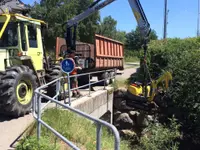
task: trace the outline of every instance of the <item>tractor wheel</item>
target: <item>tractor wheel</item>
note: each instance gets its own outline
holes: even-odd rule
[[[62,76],[61,67],[57,65],[53,66],[52,68],[48,70],[45,78],[47,83],[51,82],[52,81],[61,77]],[[47,87],[47,95],[50,97],[54,97],[56,94],[56,82],[53,83]]]
[[[17,117],[22,116],[29,112],[32,106],[32,102],[34,95],[34,90],[36,89],[37,85],[36,81],[37,79],[33,71],[29,67],[25,66],[21,65],[23,66],[14,66],[10,68],[5,71],[5,74],[0,74],[1,78],[0,87],[0,99],[1,113],[3,113],[7,115]]]

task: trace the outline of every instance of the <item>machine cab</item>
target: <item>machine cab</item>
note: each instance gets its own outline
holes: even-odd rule
[[[31,59],[33,65],[35,70],[43,70],[43,52],[44,54],[43,48],[41,30],[41,25],[46,23],[42,21],[34,19],[18,14],[1,14],[0,17],[0,57],[2,57],[5,59],[1,60],[0,64],[5,64],[4,66],[0,66],[0,70],[4,70],[7,67],[22,63],[24,58],[25,59]]]

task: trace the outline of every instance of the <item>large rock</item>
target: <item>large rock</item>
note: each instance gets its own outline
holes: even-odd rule
[[[118,118],[122,112],[117,110],[117,111],[114,112],[114,117]]]
[[[126,95],[126,91],[122,90],[118,90],[114,92],[114,97],[113,104],[116,109],[123,109],[124,107],[124,105],[126,105],[125,99]]]
[[[122,89],[120,89],[114,92],[114,98],[124,98],[126,95],[126,90]]]
[[[134,122],[133,121],[128,114],[129,113],[123,113],[121,114],[120,114],[118,118],[117,118],[115,122],[115,126],[119,129],[132,129],[134,125]]]
[[[148,121],[153,122],[155,121],[154,117],[150,115],[147,116]]]
[[[136,133],[134,131],[130,130],[121,130],[119,131],[120,135],[121,136],[127,140],[131,140],[133,142],[134,141],[138,141],[138,137]]]
[[[129,111],[129,113],[128,113],[131,119],[135,122],[136,122],[136,119],[137,117],[140,113],[137,111]]]
[[[121,98],[117,97],[119,98],[114,98],[113,102],[114,108],[118,109],[119,110],[127,108],[126,107],[126,102],[124,98]]]
[[[137,116],[136,120],[137,126],[143,128],[147,127],[149,124],[149,120],[148,122],[147,115],[145,113],[141,113]]]
[[[113,115],[114,123],[115,123],[117,118],[119,117],[122,112],[117,110],[118,111],[114,111]]]
[[[122,110],[133,110],[133,108],[126,105],[127,95],[127,88],[126,90],[122,89],[120,89],[114,92],[113,105],[115,109]]]

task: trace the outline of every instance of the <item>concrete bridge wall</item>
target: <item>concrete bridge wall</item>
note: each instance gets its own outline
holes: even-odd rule
[[[99,90],[93,93],[89,96],[86,96],[72,102],[71,106],[86,113],[91,115],[92,116],[97,118],[101,118],[102,116],[108,112],[110,112],[110,123],[112,123],[113,109],[113,89],[112,87],[108,87],[104,90]]]

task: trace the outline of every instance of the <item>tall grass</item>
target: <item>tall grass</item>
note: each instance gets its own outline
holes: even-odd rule
[[[96,126],[90,122],[90,121],[78,116],[77,115],[66,110],[53,109],[49,109],[44,112],[42,118],[47,124],[51,126],[55,129],[65,137],[74,143],[79,147],[84,150],[92,150],[96,149]],[[110,150],[114,149],[114,136],[105,128],[103,128],[102,139],[101,146],[102,144],[102,149],[106,150]],[[69,149],[69,147],[52,134],[49,130],[44,127],[42,127],[42,132],[41,136],[46,140],[49,141],[49,144],[54,143],[54,145],[59,145],[64,149]],[[120,149],[125,150],[129,150],[129,143],[125,141],[121,141]],[[32,137],[36,137],[35,136],[36,131],[32,136]],[[19,150],[23,150],[21,149],[16,149]],[[25,150],[29,150],[27,149],[22,149]],[[47,149],[42,149],[45,150]]]

